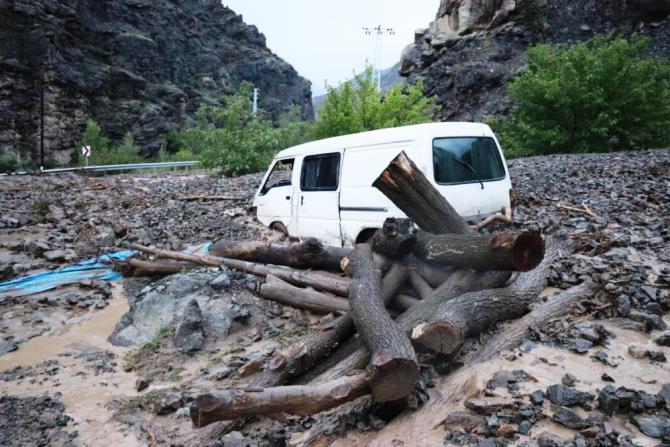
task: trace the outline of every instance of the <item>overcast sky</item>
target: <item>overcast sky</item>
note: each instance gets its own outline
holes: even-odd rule
[[[256,25],[266,37],[269,48],[292,65],[304,77],[312,81],[312,90],[315,95],[323,93],[325,82],[334,86],[351,77],[354,70],[360,71],[367,61],[374,63],[375,43],[373,36],[365,36],[362,28],[380,26],[393,28],[397,34],[384,36],[382,47],[382,67],[387,68],[398,62],[403,48],[412,42],[415,28],[426,28],[436,15],[441,0],[344,0],[334,1],[312,0],[223,0],[223,4],[242,15],[246,23]]]

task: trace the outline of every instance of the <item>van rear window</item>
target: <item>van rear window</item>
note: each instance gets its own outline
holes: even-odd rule
[[[433,139],[433,160],[435,181],[440,184],[453,184],[490,181],[504,179],[505,172],[498,148],[493,138],[487,137],[450,137]]]
[[[305,157],[303,164],[301,175],[301,190],[306,191],[335,191],[338,187],[339,177],[340,153],[332,153]]]

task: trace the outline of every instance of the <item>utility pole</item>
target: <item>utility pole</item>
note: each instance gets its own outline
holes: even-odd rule
[[[258,105],[259,93],[260,89],[256,88],[254,88],[253,91],[253,108],[252,112],[254,116],[256,116],[258,111]]]
[[[363,27],[364,35],[375,36],[375,47],[374,68],[376,73],[377,83],[377,89],[380,94],[381,92],[381,74],[382,44],[384,35],[395,35],[395,30],[392,28],[383,28],[380,24],[375,27]]]
[[[44,93],[45,75],[43,71],[40,75],[40,172],[44,169],[45,160],[44,162],[44,127],[45,121],[44,116],[45,110],[44,97]]]

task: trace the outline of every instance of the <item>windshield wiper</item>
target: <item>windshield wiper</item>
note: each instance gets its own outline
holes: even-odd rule
[[[481,185],[481,189],[484,189],[484,184],[479,175],[477,171],[468,163],[463,160],[453,157],[454,160],[459,163],[465,166],[471,170]]]

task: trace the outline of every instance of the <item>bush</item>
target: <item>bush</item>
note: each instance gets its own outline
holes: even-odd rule
[[[2,156],[0,159],[0,173],[9,172],[13,172],[17,171],[19,164],[16,158],[12,156]]]
[[[256,117],[253,113],[252,92],[251,84],[244,82],[233,95],[224,98],[222,107],[212,106],[201,106],[197,113],[195,126],[179,132],[173,136],[181,152],[194,154],[200,160],[204,167],[220,169],[225,175],[239,175],[264,170],[277,151],[303,142],[311,138],[310,123],[299,122],[299,117],[295,111],[284,118],[279,127],[274,127],[271,122],[263,117],[263,112],[259,111]]]
[[[81,154],[81,146],[91,146],[91,156],[89,159],[89,165],[125,164],[136,163],[140,163],[144,161],[143,157],[139,154],[140,147],[135,144],[133,136],[129,131],[124,137],[120,146],[114,147],[110,146],[109,140],[104,134],[99,125],[94,121],[90,119],[86,121],[86,127],[81,141],[77,143],[73,153],[75,162],[82,166],[85,162],[84,158]]]
[[[509,92],[514,104],[509,122],[492,122],[512,156],[556,153],[595,152],[664,146],[670,143],[670,64],[666,61],[646,55],[649,45],[648,40],[640,38],[630,40],[597,38],[590,42],[571,45],[539,45],[528,50],[528,68],[510,83]]]
[[[413,85],[406,88],[400,85],[392,87],[384,97],[377,91],[372,69],[368,67],[364,73],[355,76],[353,80],[348,81],[338,88],[329,87],[327,96],[323,106],[319,112],[319,116],[315,128],[315,137],[324,138],[383,128],[422,123],[432,121],[435,109],[435,99],[431,97],[425,97],[423,93],[423,83],[420,81]]]

